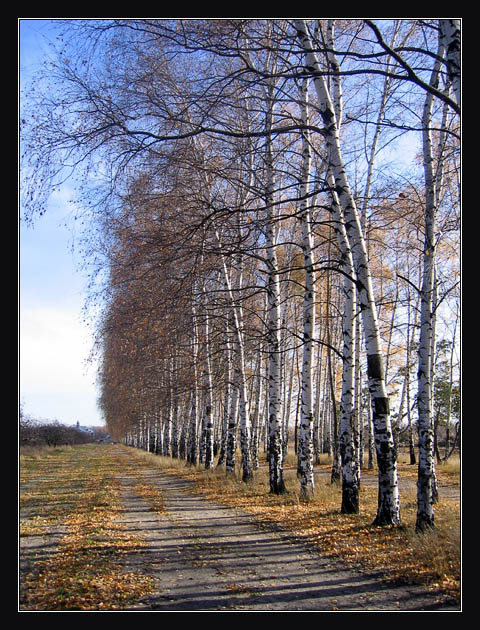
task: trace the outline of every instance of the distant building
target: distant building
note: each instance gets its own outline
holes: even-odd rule
[[[93,435],[94,432],[92,428],[87,426],[81,426],[78,420],[76,424],[76,429],[83,432],[89,433],[89,434]]]

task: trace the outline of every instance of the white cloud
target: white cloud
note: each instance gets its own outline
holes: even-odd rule
[[[76,394],[90,392],[93,387],[92,369],[88,370],[87,361],[91,341],[85,328],[79,320],[76,312],[46,307],[22,309],[20,327],[20,384],[22,392],[39,393],[75,392]]]
[[[20,401],[26,414],[39,419],[54,420],[67,424],[99,425],[103,423],[97,407],[97,392],[95,386],[95,365],[87,365],[86,361],[91,347],[91,339],[87,329],[78,318],[78,309],[38,306],[31,306],[21,309],[20,324],[19,355],[20,363]]]

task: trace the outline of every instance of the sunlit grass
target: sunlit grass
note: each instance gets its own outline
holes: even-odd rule
[[[436,465],[437,475],[444,475],[458,480],[460,476],[461,470],[461,461],[459,455],[453,455],[446,461]]]

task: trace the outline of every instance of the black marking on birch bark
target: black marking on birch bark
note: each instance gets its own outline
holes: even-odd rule
[[[334,113],[330,109],[326,108],[320,112],[323,124],[324,124],[324,130],[323,130],[327,137],[333,137],[334,133],[335,126],[334,121]]]
[[[358,279],[358,275],[357,274],[357,278],[355,281],[355,285],[359,294],[366,291],[366,287],[362,280]],[[363,310],[368,307],[367,306],[367,305],[363,303],[360,303],[360,309]]]
[[[374,379],[379,380],[383,380],[383,376],[382,361],[380,354],[372,354],[367,356],[367,371],[368,377]]]
[[[390,410],[389,409],[389,399],[382,397],[374,397],[373,400],[374,411],[375,415],[380,416],[384,416],[389,415]]]

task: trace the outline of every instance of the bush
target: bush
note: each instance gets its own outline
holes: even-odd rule
[[[57,421],[37,420],[21,415],[19,426],[19,439],[20,447],[25,446],[53,446],[81,444],[92,442],[94,441],[93,435],[78,429],[78,428],[62,424]]]

